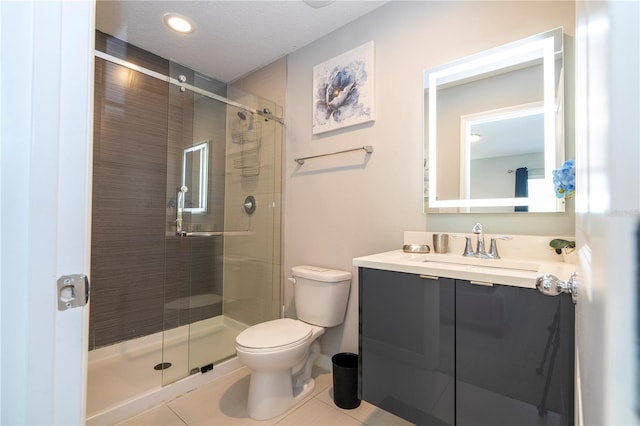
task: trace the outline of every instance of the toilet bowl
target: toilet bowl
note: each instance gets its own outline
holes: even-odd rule
[[[284,318],[265,322],[249,327],[236,337],[236,350],[239,360],[251,369],[251,374],[247,406],[249,415],[255,420],[266,420],[283,413],[310,394],[316,384],[311,377],[311,369],[320,351],[320,346],[317,340],[324,332],[326,327],[331,327],[343,323],[349,293],[351,273],[310,266],[292,267],[294,287],[294,301],[299,319]]]
[[[315,340],[324,333],[324,328],[311,326],[299,320],[287,319],[279,319],[259,324],[250,328],[251,333],[237,336],[236,351],[240,361],[252,370],[248,401],[248,411],[251,417],[258,420],[270,419],[285,411],[312,391],[315,384],[311,377],[311,368],[319,352],[319,347],[311,354],[310,348],[314,343],[319,346]],[[275,338],[274,343],[267,343],[268,337]]]

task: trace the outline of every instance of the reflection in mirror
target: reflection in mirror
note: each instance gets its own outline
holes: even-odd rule
[[[425,72],[425,153],[425,211],[429,213],[490,212],[538,212],[563,211],[564,205],[555,199],[552,181],[552,171],[564,161],[562,90],[563,67],[562,44],[562,28],[554,30],[475,55]]]
[[[463,199],[493,199],[529,196],[528,181],[535,177],[544,179],[544,155],[543,112],[542,103],[534,103],[514,107],[463,116],[461,120],[461,128],[463,132],[461,136],[461,160],[460,193]],[[518,177],[526,172],[526,183],[519,192],[516,192]],[[554,191],[551,182],[543,182],[549,191]],[[517,211],[529,211],[529,206],[521,206]],[[514,211],[505,206],[505,211]],[[531,206],[534,212],[537,206]]]
[[[190,189],[184,195],[184,211],[198,214],[207,212],[207,198],[208,164],[209,159],[208,150],[208,141],[204,141],[193,145],[184,149],[183,153],[182,172],[182,185]]]

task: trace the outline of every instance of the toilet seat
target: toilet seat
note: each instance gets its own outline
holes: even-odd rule
[[[312,337],[312,326],[301,321],[287,318],[264,322],[250,327],[240,333],[236,338],[236,345],[247,352],[266,352],[279,351],[300,345]]]

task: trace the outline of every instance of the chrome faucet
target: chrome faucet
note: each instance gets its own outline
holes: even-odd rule
[[[481,223],[476,223],[472,229],[473,234],[477,234],[477,242],[475,252],[472,248],[472,243],[471,236],[466,236],[466,241],[463,256],[468,257],[475,257],[487,259],[500,259],[497,246],[497,240],[509,240],[513,237],[505,236],[491,238],[489,253],[486,252],[485,247],[483,227]]]
[[[472,229],[472,232],[477,235],[477,242],[475,254],[474,253],[475,257],[484,258],[489,258],[489,256],[485,250],[484,237],[483,228],[480,223],[476,223]]]
[[[490,247],[489,253],[487,254],[489,258],[494,259],[500,259],[500,256],[498,252],[497,245],[497,240],[510,240],[513,238],[509,236],[500,236],[502,237],[491,238]]]
[[[491,238],[490,243],[490,251],[489,249],[488,257],[494,259],[500,259],[497,248],[496,238]]]
[[[464,252],[463,256],[467,257],[471,257],[475,256],[475,252],[473,251],[471,237],[466,235],[465,239],[466,239]]]

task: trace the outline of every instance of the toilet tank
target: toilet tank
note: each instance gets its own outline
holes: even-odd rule
[[[294,291],[294,301],[298,319],[310,324],[325,327],[331,327],[341,324],[344,320],[351,282],[351,272],[335,270],[314,266],[305,265],[292,267],[292,274],[295,280]]]

